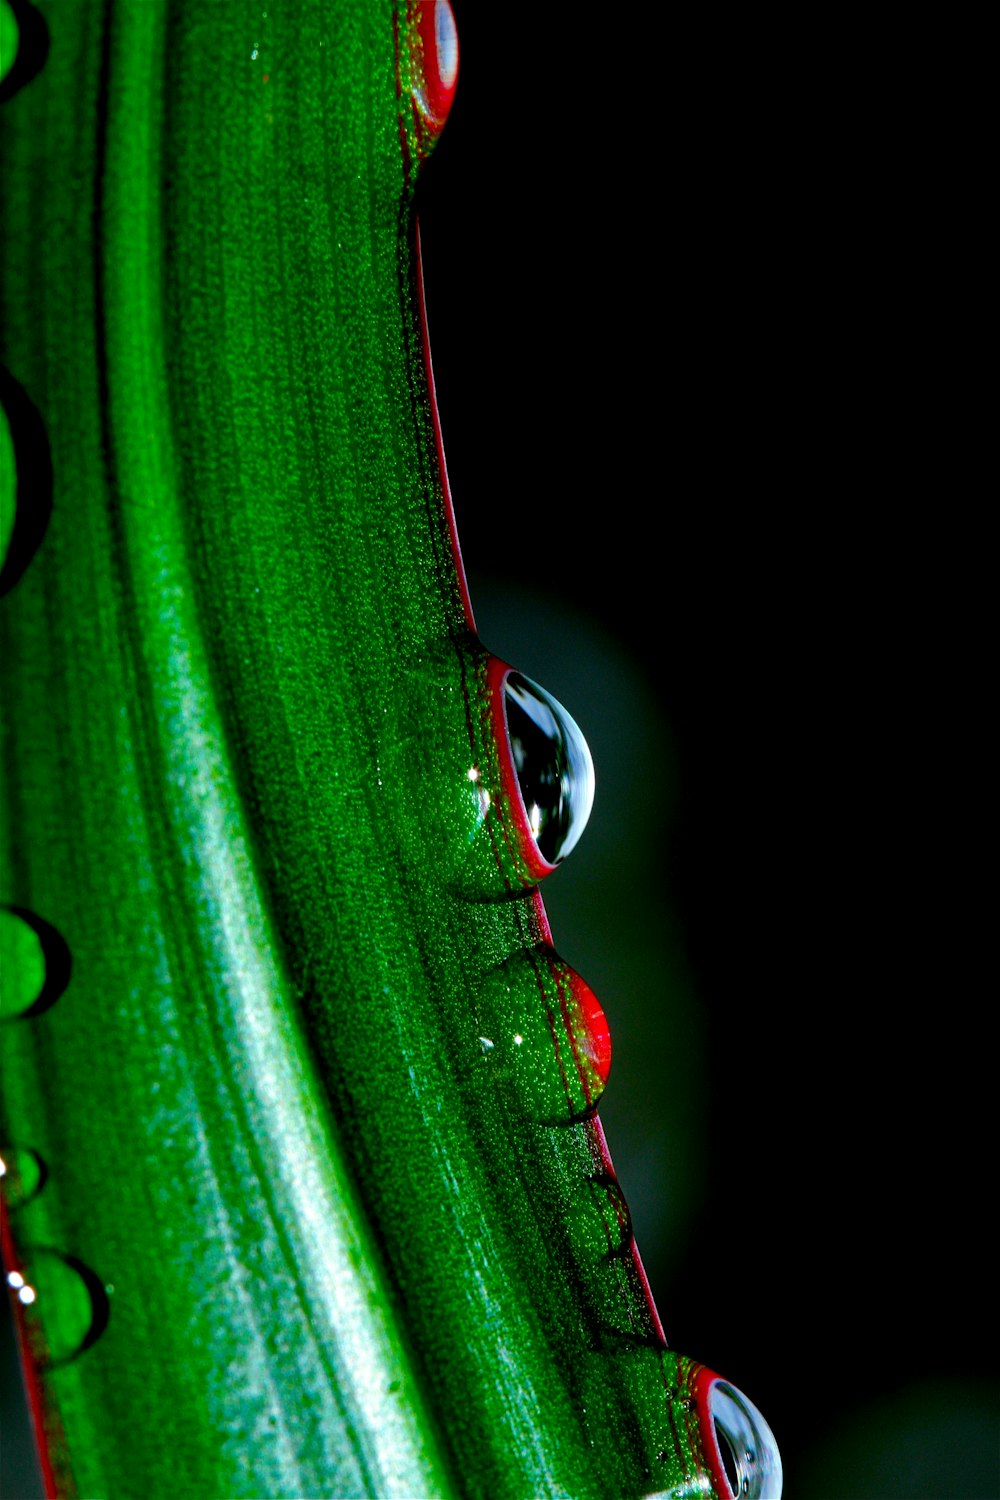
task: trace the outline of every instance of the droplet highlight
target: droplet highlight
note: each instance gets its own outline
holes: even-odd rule
[[[0,1146],[0,1190],[9,1208],[15,1210],[23,1206],[38,1196],[45,1184],[48,1174],[46,1164],[38,1152],[26,1147],[14,1145]]]
[[[32,1356],[38,1364],[50,1368],[68,1364],[93,1345],[105,1330],[110,1316],[110,1302],[105,1286],[95,1272],[76,1257],[48,1247],[38,1247],[26,1251],[24,1261],[18,1269],[8,1273],[7,1280],[11,1293],[25,1310],[25,1327]]]
[[[419,117],[418,132],[422,154],[427,154],[443,128],[452,104],[458,79],[459,61],[458,33],[453,12],[448,0],[411,0],[409,11],[413,76],[412,93]]]
[[[446,109],[457,83],[459,53],[457,28],[453,12],[448,0],[434,0],[434,35],[437,85],[446,95]]]
[[[66,988],[70,978],[71,962],[68,946],[53,925],[23,907],[0,907],[0,1022],[38,1015],[52,1006]]]
[[[503,701],[506,732],[515,773],[519,809],[524,829],[547,872],[573,851],[585,828],[594,803],[595,775],[592,758],[584,736],[571,716],[551,694],[521,674],[510,670],[503,681]]]
[[[488,1037],[493,1045],[482,1054],[494,1082],[528,1118],[550,1125],[571,1124],[594,1115],[608,1079],[611,1060],[610,1030],[600,1002],[583,979],[550,948],[540,947],[517,954],[487,976],[482,986],[476,1044],[481,1051],[481,1036]]]
[[[711,1494],[722,1500],[781,1500],[782,1466],[774,1438],[757,1409],[739,1391],[708,1368],[665,1347],[659,1353],[664,1403],[659,1415],[652,1414],[651,1453],[660,1469],[656,1497]]]
[[[436,650],[423,652],[402,675],[398,695],[402,723],[414,727],[386,737],[379,745],[379,763],[389,809],[405,808],[422,827],[413,847],[414,862],[426,869],[430,853],[441,883],[467,900],[515,900],[553,871],[578,840],[591,810],[594,790],[593,762],[578,727],[554,698],[468,636]],[[400,833],[406,839],[408,818],[400,819]]]
[[[712,1377],[708,1393],[708,1403],[714,1459],[735,1500],[780,1500],[782,1487],[782,1467],[779,1452],[772,1433],[757,1408],[737,1388],[716,1377]]]

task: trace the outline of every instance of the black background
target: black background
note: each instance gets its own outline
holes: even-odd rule
[[[523,610],[575,622],[582,652],[602,633],[642,681],[665,726],[672,792],[665,798],[645,748],[630,770],[639,823],[645,896],[623,898],[622,945],[638,899],[670,933],[697,999],[704,1064],[696,1103],[705,1182],[679,1243],[661,1244],[619,1161],[669,1340],[746,1388],[777,1431],[790,1494],[999,1494],[995,1417],[972,1422],[994,1367],[995,1277],[985,1244],[989,1182],[979,1154],[997,1138],[984,1113],[988,989],[974,952],[985,901],[977,646],[984,628],[977,511],[954,341],[963,310],[950,243],[960,231],[941,101],[902,37],[729,18],[577,11],[553,4],[516,10],[455,1],[462,51],[459,93],[419,196],[434,370],[460,534],[483,638],[505,657],[532,632]],[[632,1019],[611,1014],[617,1057],[603,1112],[616,1159],[622,1094],[649,1085],[650,1065],[629,1073]],[[853,1480],[833,1476],[838,1451],[847,1468],[872,1465]],[[562,920],[554,937],[572,961]]]

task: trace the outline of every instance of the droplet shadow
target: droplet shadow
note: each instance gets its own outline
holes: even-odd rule
[[[37,937],[43,958],[44,970],[40,987],[27,1004],[4,1007],[1,1020],[8,1022],[36,1017],[51,1008],[67,988],[72,973],[72,959],[67,942],[54,926],[36,913],[18,906],[6,905],[0,911],[7,912],[24,923]]]
[[[49,51],[49,33],[44,19],[39,11],[25,0],[7,0],[18,29],[17,53],[9,70],[0,82],[0,104],[4,103],[29,83],[40,71],[44,65]]]
[[[42,417],[22,387],[6,369],[0,366],[0,401],[8,421],[14,456],[15,499],[12,529],[6,554],[0,562],[0,598],[8,593],[19,582],[43,540],[52,513],[53,472],[49,445]]]

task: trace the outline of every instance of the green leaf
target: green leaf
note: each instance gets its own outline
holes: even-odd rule
[[[35,1380],[50,1485],[67,1496],[574,1496],[725,1493],[699,1368],[666,1352],[594,1107],[606,1071],[588,1050],[600,1007],[552,951],[500,708],[502,673],[474,636],[453,542],[425,363],[411,204],[415,174],[441,123],[426,111],[432,30],[388,0],[57,5],[38,6],[51,42],[43,65],[4,101],[4,363],[44,425],[53,513],[9,406],[17,491],[12,546],[33,546],[0,610],[5,709],[2,871],[4,985],[2,1138],[10,1161],[38,1168],[10,1203],[5,1252]]]

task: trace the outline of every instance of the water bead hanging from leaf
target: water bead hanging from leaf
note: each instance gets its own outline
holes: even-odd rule
[[[446,884],[469,899],[491,900],[539,884],[574,849],[587,824],[594,798],[595,778],[591,753],[576,722],[553,696],[471,638],[427,654],[405,676],[395,694],[403,706],[404,735],[387,736],[379,757],[386,789],[403,810],[411,809],[422,822],[421,837],[412,849],[418,863],[429,846],[437,850]],[[454,710],[464,708],[464,727]]]
[[[481,989],[475,1036],[488,1039],[491,1077],[524,1117],[549,1125],[568,1125],[593,1116],[605,1088],[611,1066],[611,1038],[607,1019],[597,997],[583,979],[551,949],[541,948],[516,954],[485,977]]]
[[[781,1459],[772,1433],[757,1408],[735,1387],[711,1374],[708,1378],[708,1408],[713,1428],[705,1447],[716,1469],[717,1485],[724,1479],[736,1500],[767,1500],[781,1494],[782,1480]]]
[[[508,672],[503,687],[506,724],[524,819],[540,855],[550,867],[558,864],[574,849],[587,824],[594,802],[595,776],[592,758],[586,740],[572,717],[550,693],[516,671]]]

